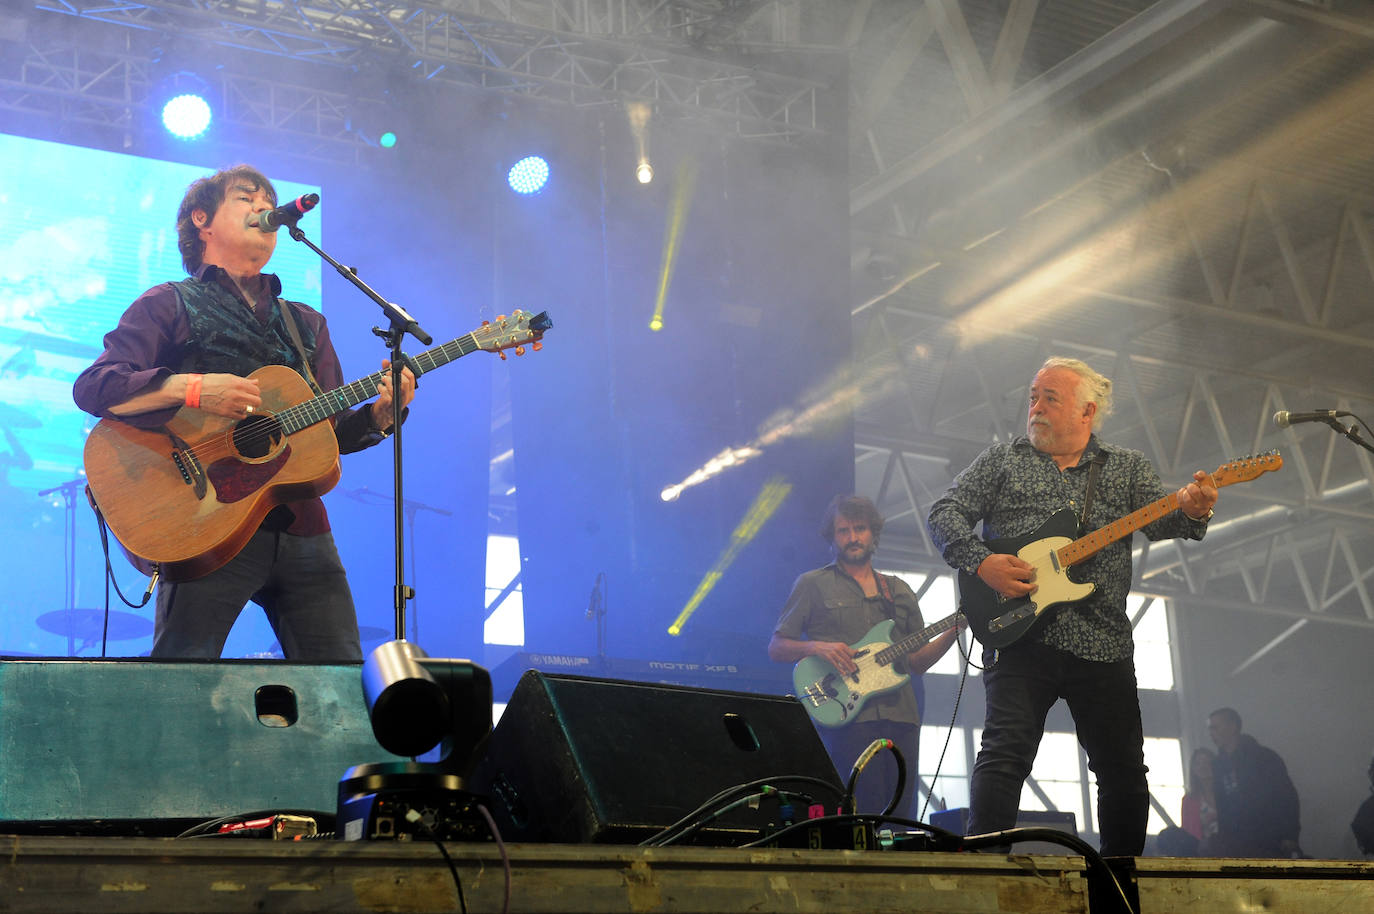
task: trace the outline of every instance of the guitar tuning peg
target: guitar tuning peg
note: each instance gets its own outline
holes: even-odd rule
[[[525,353],[525,347],[522,345],[516,347],[514,351],[517,356],[523,356]]]
[[[543,349],[542,342],[538,341],[532,342],[532,349],[537,352]]]
[[[499,315],[496,317],[496,321],[502,323],[506,320],[506,315]]]
[[[497,350],[497,353],[501,360],[506,361],[506,356],[504,350]]]
[[[482,327],[486,327],[490,326],[490,322],[486,320],[482,320],[481,325]]]

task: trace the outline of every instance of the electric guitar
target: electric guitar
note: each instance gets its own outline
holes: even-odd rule
[[[286,366],[272,365],[257,369],[248,376],[259,381],[262,409],[238,422],[185,406],[160,428],[146,429],[105,417],[89,434],[83,454],[89,489],[100,512],[137,567],[149,573],[147,563],[157,563],[165,580],[186,581],[214,571],[237,555],[275,505],[322,495],[340,479],[338,442],[328,418],[374,397],[389,368],[315,397],[301,374]],[[473,332],[411,358],[417,376],[481,349],[499,353],[513,347],[519,356],[528,342],[537,350],[544,332],[552,326],[547,314],[517,311],[484,323]]]
[[[960,613],[956,613],[894,644],[890,642],[895,620],[887,619],[872,627],[861,639],[849,646],[856,651],[852,658],[857,667],[855,672],[844,674],[828,661],[816,656],[803,657],[794,667],[793,678],[795,693],[803,705],[817,723],[831,728],[845,725],[856,715],[870,697],[896,689],[909,681],[911,675],[895,670],[892,663],[928,643],[932,639],[955,626]]]
[[[1030,535],[987,541],[992,552],[1014,554],[1035,567],[1031,580],[1037,589],[1026,597],[1006,599],[973,574],[961,571],[958,576],[961,611],[967,615],[973,633],[985,647],[1002,648],[1012,644],[1029,632],[1050,607],[1083,599],[1095,591],[1095,584],[1071,581],[1066,570],[1178,508],[1177,493],[1172,493],[1075,540],[1079,521],[1070,509],[1055,513]],[[1282,467],[1282,456],[1272,451],[1265,454],[1237,459],[1222,465],[1212,475],[1217,488],[1251,480]]]

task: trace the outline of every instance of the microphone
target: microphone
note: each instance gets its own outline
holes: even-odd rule
[[[1351,416],[1351,412],[1335,410],[1325,410],[1306,412],[1290,412],[1285,410],[1276,412],[1273,417],[1274,424],[1279,428],[1286,428],[1293,424],[1306,422],[1335,420],[1340,417]]]
[[[283,225],[293,225],[307,212],[314,208],[320,199],[318,194],[309,193],[290,202],[250,218],[250,224],[267,233],[274,233]]]

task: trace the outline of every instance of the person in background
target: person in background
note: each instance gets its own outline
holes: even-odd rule
[[[1358,809],[1351,826],[1361,853],[1367,856],[1374,855],[1374,795],[1370,795],[1361,805]],[[1370,784],[1371,793],[1374,794],[1374,759],[1372,759],[1367,774]]]
[[[1217,835],[1217,817],[1213,770],[1216,757],[1214,751],[1200,746],[1192,755],[1189,767],[1187,790],[1182,800],[1181,817],[1181,827],[1197,841],[1197,856],[1210,856]]]
[[[1214,784],[1217,812],[1217,831],[1213,855],[1221,857],[1302,857],[1298,841],[1300,828],[1299,797],[1282,760],[1273,750],[1261,745],[1251,736],[1242,732],[1242,721],[1238,712],[1229,707],[1216,710],[1209,715],[1209,733],[1219,752],[1214,767]]]

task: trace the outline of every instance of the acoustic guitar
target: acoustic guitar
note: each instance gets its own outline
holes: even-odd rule
[[[149,430],[110,418],[102,419],[89,434],[83,453],[89,488],[96,506],[137,567],[148,573],[148,563],[157,564],[165,581],[187,581],[210,573],[237,555],[275,505],[324,495],[340,478],[338,442],[328,418],[376,396],[387,369],[317,396],[300,374],[287,366],[265,366],[248,375],[259,382],[262,410],[236,421],[184,406],[163,426]],[[527,342],[538,350],[541,337],[552,325],[548,315],[515,311],[456,339],[412,357],[413,369],[420,375],[478,350],[501,353],[513,347],[521,355]]]

